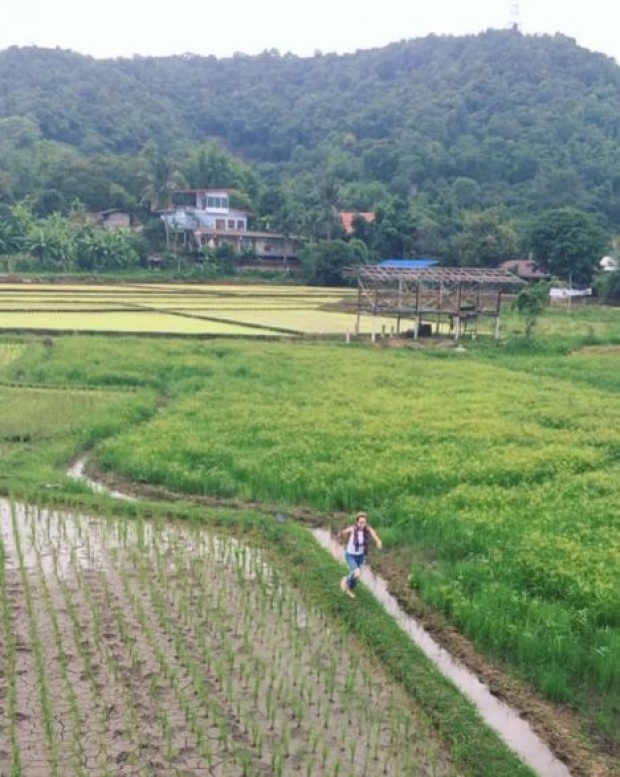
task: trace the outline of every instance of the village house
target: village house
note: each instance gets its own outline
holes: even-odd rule
[[[616,259],[610,256],[605,256],[600,260],[599,265],[602,272],[614,272],[620,269],[620,262]]]
[[[375,220],[375,213],[371,211],[364,212],[350,211],[340,211],[339,216],[343,227],[347,235],[351,235],[355,232],[354,222],[356,218],[362,219],[368,223],[373,223]]]
[[[500,264],[500,268],[512,272],[524,281],[533,281],[548,280],[550,277],[549,273],[539,269],[534,261],[530,259],[517,259],[504,261]]]
[[[95,223],[105,229],[129,229],[131,226],[131,218],[128,213],[120,209],[108,209],[110,210],[101,211],[95,214]]]
[[[244,264],[256,264],[262,268],[289,267],[299,263],[300,238],[270,232],[249,229],[250,212],[242,209],[231,208],[228,189],[186,189],[172,192],[172,208],[160,216],[164,221],[169,239],[198,257],[204,249],[214,248],[228,243]]]

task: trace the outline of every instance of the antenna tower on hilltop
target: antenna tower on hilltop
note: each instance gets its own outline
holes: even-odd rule
[[[510,12],[510,17],[509,28],[515,31],[519,31],[520,26],[519,15],[519,3],[515,1],[511,3]]]

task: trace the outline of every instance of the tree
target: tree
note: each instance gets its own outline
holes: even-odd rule
[[[530,234],[530,247],[534,260],[539,268],[553,275],[579,285],[586,285],[590,284],[601,257],[605,254],[609,246],[609,237],[590,215],[572,208],[561,208],[545,212],[534,221]]]
[[[352,232],[351,239],[355,239],[364,242],[368,248],[373,243],[374,225],[374,221],[369,221],[358,213],[353,216],[352,223]]]
[[[0,206],[0,254],[9,254],[18,253],[24,245],[26,236],[30,227],[34,222],[34,217],[29,207],[26,203],[18,203],[12,207],[4,206]]]
[[[456,178],[450,187],[449,198],[457,208],[464,208],[468,209],[479,206],[480,198],[480,186],[474,179],[461,176]]]
[[[497,267],[502,260],[512,258],[517,255],[519,243],[516,231],[497,208],[493,208],[477,213],[466,213],[463,219],[463,230],[454,238],[453,247],[457,263],[462,266],[483,267]]]
[[[257,190],[257,178],[249,166],[228,152],[216,142],[212,141],[201,146],[190,154],[189,160],[184,169],[185,177],[192,188],[220,188],[235,189],[246,193],[250,198],[254,196]]]
[[[66,214],[67,210],[67,205],[64,196],[56,189],[43,189],[36,193],[32,200],[32,208],[34,213],[38,216],[43,218],[54,213]]]
[[[347,285],[348,281],[344,276],[343,272],[346,267],[353,264],[359,263],[360,253],[357,243],[352,246],[342,240],[335,240],[331,241],[323,241],[306,246],[302,250],[302,259],[307,282],[312,285],[329,286],[339,287]]]
[[[546,281],[524,287],[518,294],[513,303],[513,308],[524,318],[525,324],[525,335],[528,339],[533,332],[538,319],[549,303],[549,292],[551,284]]]
[[[597,279],[595,284],[598,294],[605,302],[620,303],[620,270],[616,270],[612,272],[602,273]]]
[[[373,249],[379,257],[405,258],[410,257],[416,243],[416,226],[407,201],[401,198],[395,198],[391,203],[377,208],[373,232]]]
[[[29,230],[25,239],[25,248],[37,261],[40,269],[65,272],[73,268],[76,252],[76,243],[74,233],[68,221],[56,212],[44,219],[34,223]]]
[[[144,151],[144,157],[147,162],[148,168],[146,175],[146,184],[143,189],[142,194],[143,201],[148,203],[151,211],[158,211],[166,209],[169,205],[172,191],[182,187],[185,181],[174,160],[170,157],[164,154],[162,150],[153,143],[148,143]]]
[[[133,234],[129,230],[123,229],[115,229],[111,230],[98,230],[98,239],[104,250],[102,253],[105,261],[101,264],[100,270],[123,270],[136,266],[139,261],[139,255],[136,249],[137,244]]]
[[[340,222],[338,212],[340,197],[340,187],[338,181],[332,176],[328,176],[321,184],[319,188],[319,204],[323,214],[323,223],[327,240],[331,240],[333,230]]]
[[[76,263],[79,268],[86,271],[99,272],[122,270],[136,266],[139,260],[139,256],[136,250],[136,240],[134,236],[129,230],[121,229],[106,230],[87,224],[79,227],[75,233],[75,241]]]

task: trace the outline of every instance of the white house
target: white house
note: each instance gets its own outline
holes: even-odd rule
[[[603,272],[613,272],[620,269],[620,264],[618,260],[612,257],[608,256],[604,256],[600,261],[599,265]]]
[[[172,195],[173,207],[161,216],[166,224],[169,235],[188,250],[198,253],[204,248],[215,248],[225,243],[231,244],[235,252],[247,256],[254,255],[259,263],[269,262],[270,266],[297,262],[300,239],[296,237],[248,229],[248,223],[251,213],[245,210],[230,208],[229,193],[227,189],[187,189],[174,191]]]
[[[200,214],[201,224],[211,229],[223,231],[232,231],[247,230],[249,211],[230,208],[228,189],[186,189],[173,192],[172,199],[177,211],[187,211]]]

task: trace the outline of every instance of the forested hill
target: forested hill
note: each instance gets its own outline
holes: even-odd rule
[[[610,227],[620,228],[620,68],[613,59],[584,50],[566,36],[526,36],[515,30],[491,30],[475,36],[420,38],[347,55],[319,54],[307,59],[268,51],[258,56],[237,55],[226,59],[192,56],[98,60],[61,50],[11,48],[0,53],[0,194],[3,176],[10,179],[13,198],[25,185],[10,155],[48,140],[67,145],[87,156],[136,155],[150,139],[163,148],[192,148],[214,139],[275,182],[302,176],[332,176],[340,183],[342,204],[361,209],[374,206],[379,195],[443,197],[481,208],[500,203],[517,213],[567,205],[596,213]]]

